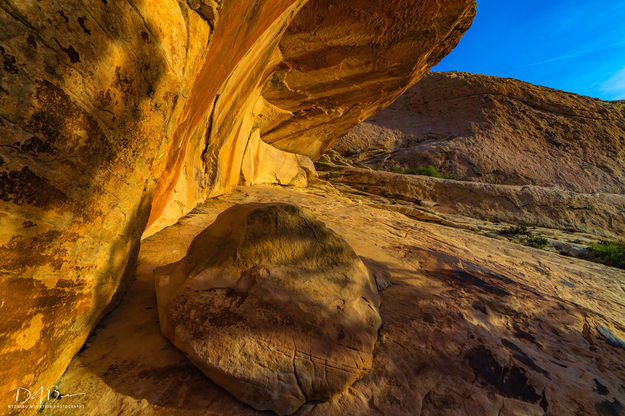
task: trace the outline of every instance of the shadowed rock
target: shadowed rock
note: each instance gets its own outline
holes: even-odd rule
[[[599,193],[585,194],[557,189],[529,185],[525,186],[500,185],[436,178],[418,175],[409,175],[345,166],[340,166],[329,163],[318,163],[317,168],[322,171],[332,171],[336,176],[331,178],[332,181],[344,184],[365,192],[395,199],[412,202],[421,207],[436,207],[435,214],[457,214],[479,219],[512,223],[521,222],[535,226],[589,233],[609,238],[617,238],[625,232],[625,217],[621,214],[625,209],[625,195]]]
[[[371,368],[373,349],[381,322],[378,310],[379,299],[375,283],[360,259],[343,239],[294,205],[280,204],[248,204],[233,207],[222,213],[212,225],[194,239],[184,259],[154,271],[161,331],[208,376],[239,399],[260,410],[272,410],[279,414],[291,414],[307,401],[324,401],[347,388]]]
[[[418,415],[619,415],[623,404],[624,351],[606,343],[596,325],[610,329],[614,336],[625,340],[625,306],[622,300],[625,271],[431,223],[424,223],[392,210],[379,208],[377,200],[361,193],[341,193],[331,186],[320,182],[310,189],[262,186],[246,187],[206,203],[173,226],[142,242],[135,282],[120,306],[104,321],[89,342],[89,347],[76,357],[58,384],[61,393],[88,392],[85,396],[63,398],[62,403],[85,405],[68,413],[83,416],[109,414],[111,409],[123,409],[123,414],[175,416],[217,415],[260,416],[268,415],[240,402],[202,374],[161,335],[155,305],[153,269],[182,260],[192,241],[225,210],[236,204],[272,201],[293,203],[311,212],[349,243],[374,275],[390,273],[393,285],[380,293],[383,324],[379,331],[372,367],[365,376],[327,402],[304,404],[296,414],[309,416]],[[44,416],[67,416],[67,409],[44,409]]]

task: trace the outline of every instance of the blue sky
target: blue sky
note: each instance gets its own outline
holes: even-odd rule
[[[440,71],[456,70],[518,79],[536,84],[608,100],[625,99],[625,0],[478,0],[478,13],[472,27],[464,36],[455,50],[433,69]]]

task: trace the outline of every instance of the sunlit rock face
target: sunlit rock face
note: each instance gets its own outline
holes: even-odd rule
[[[284,15],[275,22],[275,26],[258,37],[250,49],[244,48],[230,73],[218,74],[224,65],[204,65],[185,111],[186,117],[174,133],[174,143],[165,172],[159,179],[146,236],[172,223],[208,196],[216,196],[230,189],[239,182],[242,162],[247,145],[259,134],[262,140],[284,151],[317,158],[336,140],[357,124],[392,102],[453,48],[470,25],[475,14],[475,3],[469,0],[449,1],[443,6],[434,1],[418,3],[414,0],[337,1],[316,0],[307,2],[296,15]],[[228,17],[222,9],[208,53],[219,51],[207,61],[220,63],[231,49],[218,47],[222,42],[241,35],[241,31],[229,24],[249,10],[249,6],[238,7]],[[256,170],[264,170],[264,175],[275,176],[271,167],[260,164]],[[299,170],[295,166],[288,175],[294,177]]]
[[[263,182],[280,166],[279,177],[289,184],[302,184],[309,161],[292,153],[315,157],[350,127],[390,102],[454,47],[474,15],[474,1],[354,1],[259,0],[63,1],[12,0],[0,4],[0,76],[0,308],[3,318],[0,328],[0,365],[3,385],[28,387],[52,384],[58,378],[119,289],[143,233],[150,234],[172,223],[206,197],[221,194],[240,182],[242,174],[246,183]],[[272,155],[270,165],[254,151]]]
[[[462,35],[469,27],[475,14],[474,4],[465,0],[427,1],[423,2],[400,0],[310,0],[287,30],[280,43],[283,61],[264,86],[263,95],[269,102],[282,110],[279,116],[264,121],[260,130],[263,139],[281,149],[317,158],[343,134],[360,122],[390,104],[454,48]]]
[[[605,101],[509,79],[459,72],[431,72],[389,107],[355,128],[332,148],[353,162],[364,163],[373,168],[387,164],[411,168],[433,166],[443,173],[472,181],[513,185],[537,185],[584,193],[625,194],[625,104],[618,102]]]

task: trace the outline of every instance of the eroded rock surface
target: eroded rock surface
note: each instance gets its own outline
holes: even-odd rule
[[[0,375],[5,386],[50,386],[60,376],[118,290],[144,230],[147,236],[173,223],[207,197],[223,193],[239,183],[245,161],[247,183],[264,182],[277,176],[276,181],[302,185],[308,161],[293,157],[292,152],[313,156],[351,126],[393,100],[455,45],[475,14],[474,0],[434,1],[415,0],[347,2],[292,0],[173,0],[33,1],[11,0],[0,2],[0,236],[0,312]],[[253,149],[289,163],[265,166]],[[275,150],[259,144],[265,133]],[[305,72],[306,85],[292,78]],[[321,117],[307,117],[311,109],[323,113]],[[284,91],[285,85],[297,87],[297,91]],[[376,21],[375,31],[369,28],[372,18]],[[343,29],[337,20],[349,22]]]
[[[117,408],[123,414],[147,416],[195,416],[199,414],[254,416],[267,415],[242,403],[207,378],[160,334],[154,291],[153,268],[183,259],[190,244],[219,214],[235,205],[278,201],[300,205],[346,240],[371,268],[391,275],[392,285],[380,292],[382,324],[376,344],[372,369],[346,391],[323,403],[305,403],[296,414],[309,416],[348,415],[467,415],[549,415],[618,415],[625,402],[625,353],[612,339],[625,340],[625,271],[523,246],[432,223],[425,223],[383,207],[375,198],[355,192],[340,193],[333,187],[319,184],[305,189],[270,186],[244,187],[201,205],[177,224],[142,242],[136,280],[120,306],[102,322],[82,353],[78,354],[58,384],[62,393],[87,392],[82,396],[64,398],[61,402],[85,406],[71,411],[72,415],[99,416]],[[43,415],[67,416],[67,410],[45,409]]]
[[[392,165],[412,168],[434,166],[441,172],[468,180],[499,184],[554,186],[566,190],[584,193],[625,193],[625,105],[621,102],[608,102],[509,79],[457,72],[441,73],[433,72],[426,76],[388,108],[356,127],[333,148],[354,162],[361,162],[373,168]]]
[[[586,233],[602,237],[617,239],[625,233],[625,195],[602,193],[586,194],[562,190],[552,187],[499,185],[402,174],[331,164],[321,163],[317,165],[333,183],[340,183],[368,193],[410,202],[433,213],[459,215],[484,220],[514,224],[523,223],[535,226]]]
[[[381,321],[378,311],[379,300],[375,282],[361,260],[343,239],[294,205],[282,204],[244,204],[229,209],[217,217],[216,221],[193,240],[184,259],[155,271],[159,318],[164,335],[209,377],[239,399],[260,410],[272,410],[281,415],[293,413],[307,401],[325,401],[342,392],[371,368],[373,357],[372,353]]]
[[[462,35],[470,26],[476,11],[473,3],[466,0],[427,1],[421,2],[402,0],[310,0],[287,29],[280,43],[282,61],[263,87],[262,95],[274,106],[281,109],[281,113],[264,118],[260,125],[262,138],[282,150],[308,155],[315,160],[341,136],[349,131],[352,127],[388,105],[453,49]]]

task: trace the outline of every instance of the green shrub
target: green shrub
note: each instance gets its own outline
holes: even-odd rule
[[[337,178],[341,176],[342,175],[338,172],[334,171],[330,171],[326,173],[325,178],[327,180]]]
[[[391,166],[390,169],[391,172],[410,175],[417,175],[433,177],[438,178],[446,178],[446,176],[442,174],[433,166],[412,168],[404,168],[396,166]]]
[[[438,178],[445,178],[436,168],[432,166],[427,167],[405,168],[403,173],[406,174],[426,176]]]
[[[331,159],[330,158],[327,154],[323,154],[318,160],[318,162],[323,163],[331,163]]]
[[[607,265],[623,269],[625,269],[625,243],[621,242],[603,241],[599,243],[589,246],[589,250],[592,256],[599,261]]]
[[[521,222],[516,226],[512,226],[502,232],[505,234],[510,235],[525,235],[529,234],[529,230],[527,225],[525,223]]]
[[[526,245],[532,247],[540,249],[542,249],[546,248],[549,243],[549,242],[546,238],[532,234],[533,233],[529,232],[527,234],[527,238],[525,242]]]
[[[455,175],[450,175],[444,174],[438,171],[434,166],[422,167],[410,168],[406,167],[402,167],[395,162],[391,162],[391,163],[377,167],[381,169],[394,173],[410,175],[416,175],[427,176],[436,178],[449,179],[460,181],[464,180],[460,177]]]

